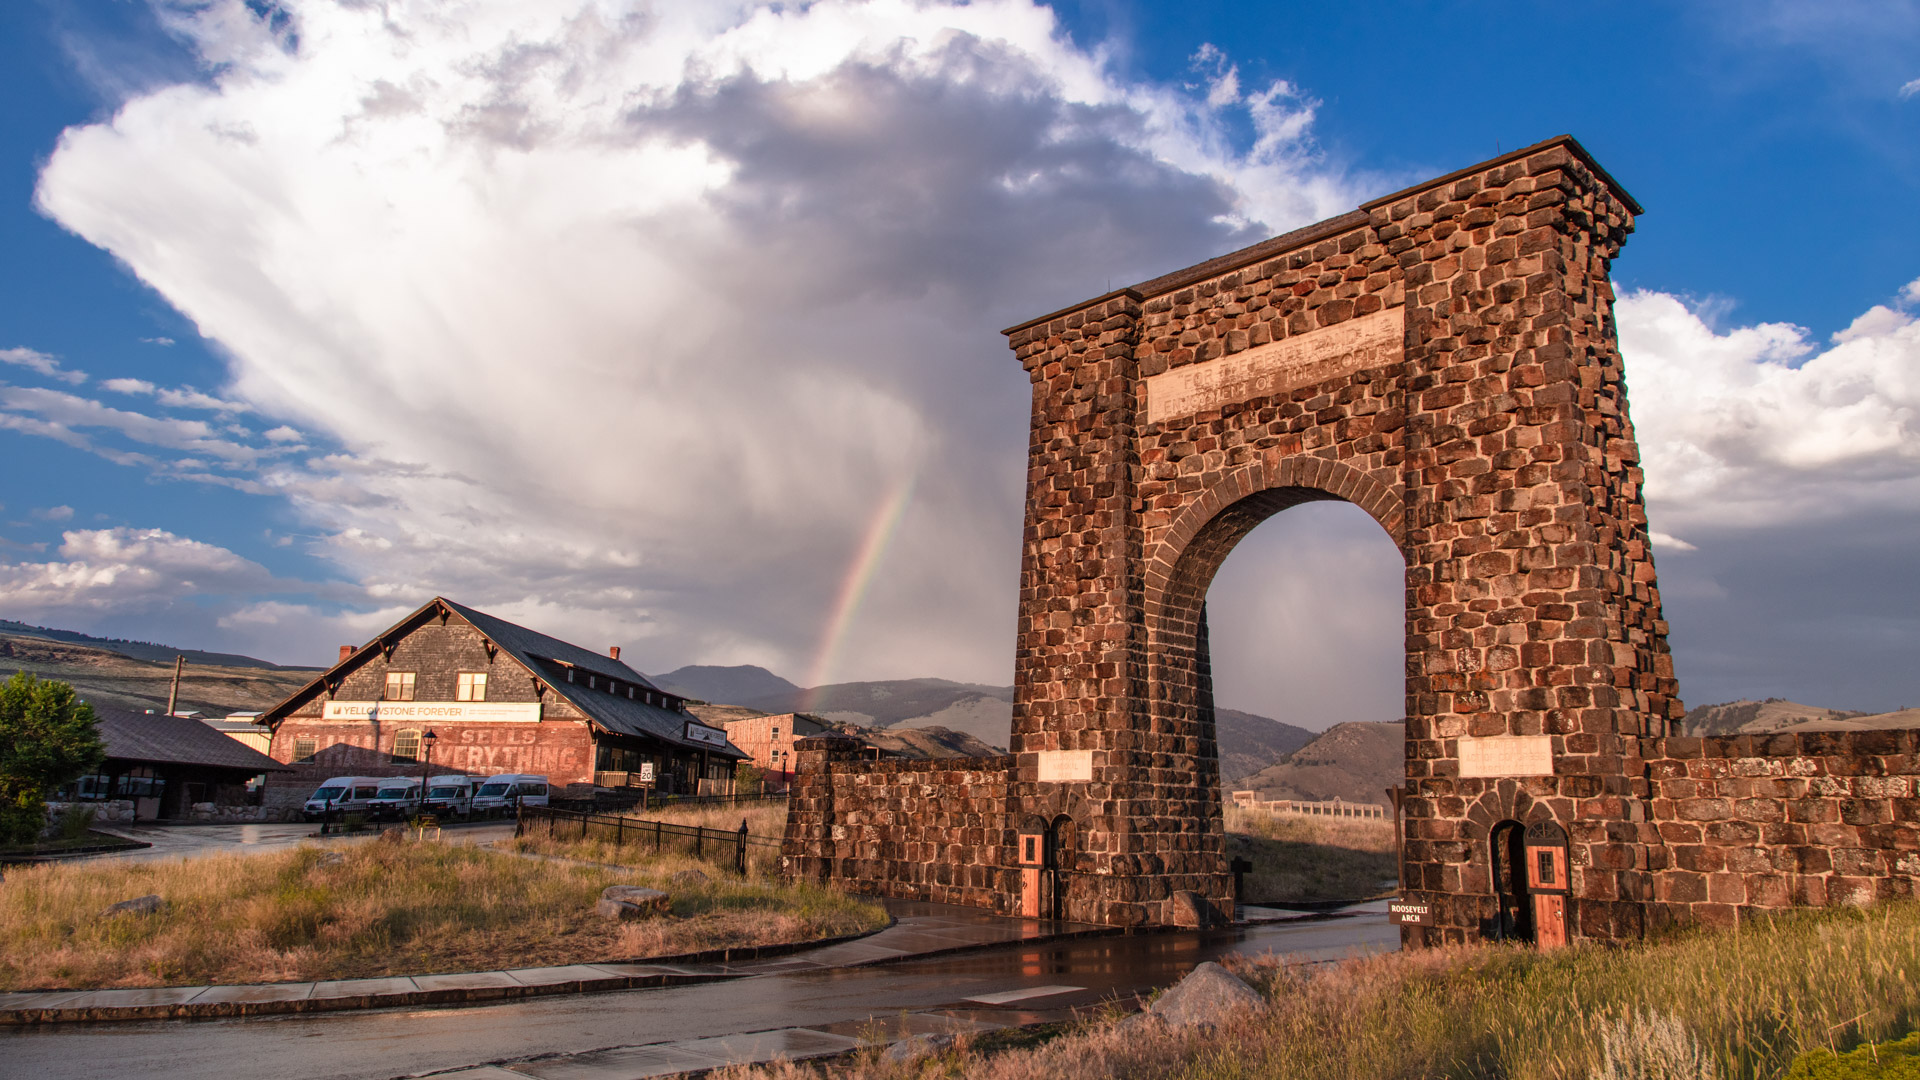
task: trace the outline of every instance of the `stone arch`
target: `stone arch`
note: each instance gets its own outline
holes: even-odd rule
[[[1150,623],[1166,616],[1175,597],[1198,586],[1201,592],[1233,547],[1259,524],[1280,511],[1305,502],[1337,500],[1353,503],[1380,524],[1397,546],[1404,550],[1404,509],[1398,483],[1384,483],[1355,468],[1331,459],[1298,456],[1253,462],[1227,473],[1179,510],[1151,544],[1144,560],[1145,587],[1144,608]]]

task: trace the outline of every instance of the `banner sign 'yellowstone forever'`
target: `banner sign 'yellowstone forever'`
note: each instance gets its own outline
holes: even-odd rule
[[[418,721],[539,722],[541,706],[538,702],[433,702],[411,701],[330,701],[325,703],[323,719],[342,720],[402,722]]]

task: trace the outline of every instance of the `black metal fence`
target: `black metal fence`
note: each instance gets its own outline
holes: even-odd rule
[[[654,853],[673,852],[691,854],[697,858],[731,858],[736,872],[747,873],[749,847],[780,849],[782,840],[750,836],[744,825],[735,831],[609,815],[582,813],[548,807],[522,806],[519,811],[515,836],[549,837],[556,840],[597,839],[623,846],[637,845]]]
[[[638,808],[645,810],[681,806],[749,805],[783,801],[788,795],[783,792],[737,795],[665,795],[645,789],[615,789],[596,793],[592,798],[550,797],[550,805],[555,808],[584,813],[591,813]]]

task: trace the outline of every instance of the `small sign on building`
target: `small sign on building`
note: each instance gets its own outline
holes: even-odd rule
[[[719,747],[724,747],[728,745],[727,735],[724,731],[708,727],[697,723],[690,722],[685,725],[685,736],[690,741],[698,742]]]
[[[1402,925],[1433,926],[1433,912],[1430,904],[1422,901],[1396,900],[1389,902],[1388,914],[1392,923]]]

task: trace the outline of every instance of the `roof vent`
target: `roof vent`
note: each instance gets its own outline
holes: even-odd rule
[[[621,652],[621,647],[616,645],[609,648],[609,657],[615,661],[619,660]]]
[[[339,648],[339,654],[338,661],[344,661],[352,656],[356,652],[357,647],[353,645],[341,645]]]

